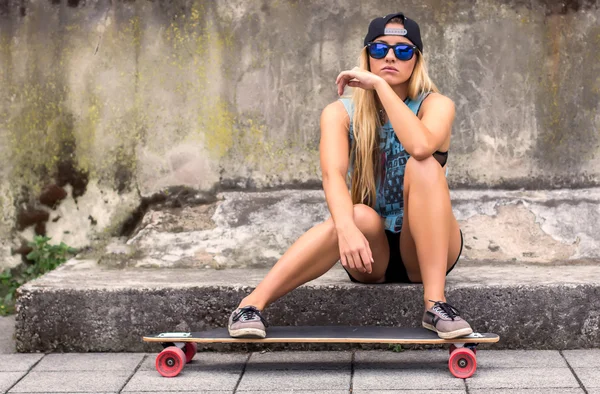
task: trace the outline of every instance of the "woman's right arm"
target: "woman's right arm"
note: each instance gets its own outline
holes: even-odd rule
[[[349,117],[341,101],[336,101],[325,107],[321,115],[320,159],[325,196],[338,236],[338,241],[340,248],[340,260],[345,267],[353,268],[363,272],[372,273],[372,254],[367,240],[354,223],[354,209],[350,194],[345,180],[349,165]]]

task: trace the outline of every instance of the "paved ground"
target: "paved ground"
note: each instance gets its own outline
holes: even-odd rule
[[[479,368],[473,377],[465,380],[454,378],[447,369],[447,350],[407,351],[402,352],[382,351],[224,353],[202,353],[197,355],[178,377],[170,379],[161,377],[154,368],[155,354],[131,353],[47,354],[15,354],[12,339],[13,318],[0,318],[0,374],[0,393],[140,393],[144,392],[195,393],[275,393],[288,392],[336,394],[347,393],[407,393],[416,394],[442,391],[447,394],[468,393],[472,394],[531,393],[600,394],[600,349],[557,351],[532,351],[480,349],[477,355]]]
[[[8,317],[0,317],[0,354],[12,353],[16,352],[13,338],[15,323],[15,315]]]

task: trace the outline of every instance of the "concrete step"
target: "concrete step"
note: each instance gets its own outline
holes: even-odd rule
[[[175,330],[200,330],[225,326],[229,314],[241,299],[257,285],[267,272],[266,268],[195,269],[109,268],[91,260],[73,259],[55,271],[21,287],[16,322],[16,349],[21,352],[50,351],[77,352],[100,351],[155,351],[156,347],[141,342],[142,335]],[[518,349],[567,349],[600,347],[600,265],[596,262],[570,262],[545,264],[465,260],[447,277],[447,300],[460,310],[476,331],[498,333],[502,340],[493,348]],[[422,314],[422,285],[367,285],[351,283],[339,265],[320,278],[302,286],[276,302],[264,312],[271,325],[373,325],[419,327]],[[223,345],[213,345],[214,349],[224,349]]]

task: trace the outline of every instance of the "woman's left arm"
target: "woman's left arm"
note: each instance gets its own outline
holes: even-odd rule
[[[424,160],[433,154],[444,142],[450,134],[455,115],[455,107],[452,100],[440,94],[433,94],[424,101],[421,107],[422,119],[418,118],[398,96],[385,80],[381,79],[373,85],[387,113],[393,128],[398,138],[408,153],[417,160]]]

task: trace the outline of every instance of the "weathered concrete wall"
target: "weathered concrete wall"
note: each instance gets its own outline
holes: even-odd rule
[[[262,1],[256,0],[127,2],[63,0],[0,0],[0,188],[3,192],[0,203],[0,267],[11,259],[10,247],[39,232],[81,247],[92,238],[121,230],[142,198],[170,187],[185,186],[211,193],[220,188],[259,188],[292,185],[318,186],[320,177],[318,157],[319,115],[324,105],[336,99],[335,78],[340,71],[355,66],[369,19],[398,9],[397,1]],[[600,184],[600,29],[598,4],[592,0],[570,1],[539,0],[473,1],[410,0],[402,3],[403,10],[421,24],[430,73],[444,94],[454,99],[458,109],[449,161],[451,186],[475,188],[547,188],[593,186]]]
[[[322,190],[283,190],[282,191],[253,193],[233,192],[220,193],[218,202],[194,207],[174,208],[157,207],[148,210],[136,229],[135,235],[126,240],[114,240],[103,250],[95,250],[86,257],[98,259],[100,264],[108,267],[221,269],[242,267],[263,268],[273,266],[300,236],[316,224],[324,221],[330,216]],[[546,266],[600,262],[600,235],[597,230],[600,219],[600,188],[594,189],[543,191],[451,191],[453,210],[463,233],[464,245],[461,255],[461,263],[477,265],[487,261],[537,264]]]

